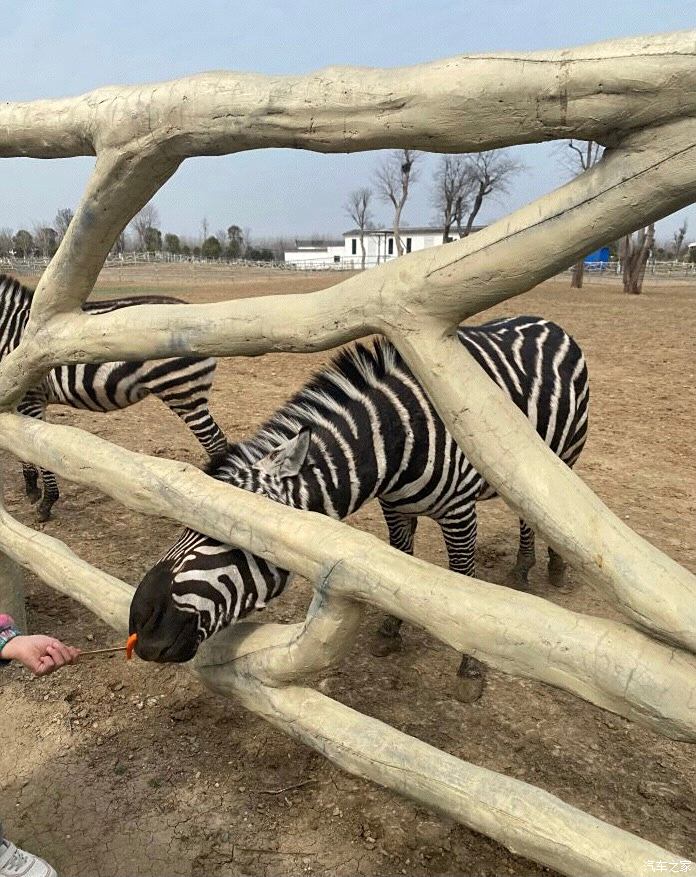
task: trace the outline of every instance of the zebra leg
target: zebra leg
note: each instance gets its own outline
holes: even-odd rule
[[[32,504],[37,502],[41,497],[41,490],[38,484],[39,473],[37,469],[33,464],[27,463],[22,463],[22,470],[24,479],[26,496]]]
[[[535,549],[535,535],[534,531],[524,520],[520,519],[520,539],[517,557],[515,565],[512,570],[508,579],[508,584],[512,587],[519,590],[527,590],[528,582],[528,572],[536,564]]]
[[[157,397],[188,426],[213,461],[223,456],[227,448],[227,438],[210,413],[208,395],[211,388],[214,369],[214,360],[210,360],[212,367],[205,368],[205,361],[201,362],[202,371],[200,375],[182,379],[174,385],[173,379],[167,382],[162,389],[155,384],[149,387],[151,393]]]
[[[59,491],[55,474],[45,469],[39,470],[31,464],[23,464],[23,471],[26,493],[31,502],[35,503],[42,499],[37,507],[37,517],[40,522],[44,522],[50,519],[52,507],[59,498]],[[44,387],[29,392],[17,406],[18,413],[41,420],[46,420],[47,396]],[[39,471],[41,475],[43,491],[40,490],[38,485]]]
[[[417,527],[417,518],[404,515],[380,502],[388,528],[390,545],[410,555],[413,554],[414,535]],[[382,657],[401,649],[402,645],[400,630],[402,623],[401,619],[388,615],[383,621],[375,636],[370,649],[373,656]]]
[[[39,522],[46,522],[51,516],[51,511],[54,504],[59,498],[59,491],[55,474],[48,470],[40,469],[43,485],[43,493],[42,498],[37,507],[37,516]]]
[[[442,531],[448,554],[450,570],[469,576],[475,575],[475,555],[477,523],[475,502],[470,502],[456,514],[449,513],[447,517],[438,521]],[[481,697],[485,685],[486,671],[485,665],[474,657],[464,654],[457,672],[457,680],[454,692],[456,699],[463,703],[475,702]]]
[[[566,580],[565,576],[567,565],[562,557],[549,546],[548,551],[549,559],[547,567],[549,580],[552,586],[561,589],[566,586]]]

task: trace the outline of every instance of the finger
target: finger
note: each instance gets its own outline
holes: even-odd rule
[[[71,661],[71,659],[68,647],[59,641],[55,641],[48,645],[46,651],[51,656],[58,666],[62,666]]]
[[[78,647],[67,646],[70,656],[70,663],[74,663],[81,653],[81,651]]]
[[[58,669],[58,666],[52,657],[48,655],[44,655],[35,662],[36,666],[31,670],[38,676],[44,676],[49,674]]]

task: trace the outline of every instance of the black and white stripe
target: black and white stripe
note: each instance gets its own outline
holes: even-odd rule
[[[418,515],[434,518],[442,529],[452,570],[473,575],[476,534],[476,502],[496,495],[453,440],[420,385],[391,344],[382,339],[370,347],[359,345],[340,354],[331,366],[320,372],[250,440],[230,447],[223,461],[209,471],[216,479],[265,495],[288,506],[320,512],[338,519],[345,518],[371,499],[378,499],[384,512],[392,545],[411,554]],[[558,325],[540,318],[522,316],[459,329],[459,339],[475,359],[532,422],[540,436],[567,465],[573,466],[582,449],[587,435],[589,394],[587,368],[580,348]],[[166,569],[168,597],[184,612],[197,614],[200,640],[278,595],[285,586],[289,575],[263,560],[188,529],[156,566],[159,583]],[[534,532],[521,521],[519,554],[515,574],[521,585],[534,561]],[[552,554],[557,573],[563,561]],[[384,634],[394,634],[393,624]]]
[[[59,366],[53,369],[39,385],[28,393],[16,408],[20,413],[43,420],[48,404],[59,404],[90,411],[107,412],[129,407],[149,395],[158,397],[189,427],[212,459],[226,449],[226,437],[209,412],[208,399],[217,362],[212,358],[181,357],[163,360],[76,364]],[[16,348],[29,318],[33,292],[10,276],[0,274],[0,359]],[[59,495],[55,474],[42,469],[43,497],[38,485],[39,473],[33,465],[25,464],[23,468],[27,493],[36,502],[40,497],[39,518],[45,521]],[[133,296],[110,300],[85,303],[82,309],[91,314],[102,314],[136,305],[182,303],[179,299],[163,296]]]

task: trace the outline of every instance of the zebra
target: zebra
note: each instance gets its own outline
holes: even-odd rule
[[[106,412],[126,408],[151,395],[160,399],[186,423],[212,460],[225,453],[227,442],[225,435],[210,413],[208,406],[208,398],[216,366],[215,358],[178,357],[163,360],[77,364],[59,366],[52,369],[39,385],[29,391],[17,406],[17,411],[24,415],[45,420],[47,404],[58,404],[89,411]],[[0,274],[0,360],[18,346],[29,317],[34,292],[9,275]],[[31,502],[37,503],[38,521],[47,521],[59,494],[56,476],[51,472],[24,462],[23,471],[26,493]],[[82,309],[90,314],[102,314],[136,305],[184,303],[179,298],[154,296],[135,296],[85,303]],[[44,489],[39,487],[39,475]]]
[[[496,495],[458,447],[423,390],[393,345],[382,337],[369,346],[359,344],[340,353],[331,365],[319,372],[249,440],[229,446],[223,461],[208,469],[213,478],[263,495],[286,505],[344,519],[374,497],[381,503],[391,545],[411,555],[418,516],[432,517],[442,529],[451,570],[471,576],[475,573],[476,502]],[[138,634],[137,654],[145,660],[182,662],[192,659],[203,640],[281,594],[291,574],[258,557],[188,528],[141,580],[130,606],[130,632]],[[571,468],[585,445],[588,423],[589,386],[585,359],[577,343],[558,325],[538,317],[521,316],[458,329],[459,340],[480,365],[527,416],[546,443]],[[484,686],[484,666],[470,655],[462,657],[455,694],[465,703],[478,698]],[[520,520],[520,545],[513,573],[513,584],[523,589],[535,560],[533,529]],[[377,635],[378,654],[394,649],[399,640],[399,619],[387,618]],[[553,584],[562,584],[565,564],[560,556],[549,548],[549,575]]]

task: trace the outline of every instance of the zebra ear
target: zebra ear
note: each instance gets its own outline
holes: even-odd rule
[[[294,477],[298,475],[307,457],[311,440],[311,427],[303,427],[298,434],[275,448],[264,457],[254,464],[254,468],[271,475],[276,475],[282,478]]]

